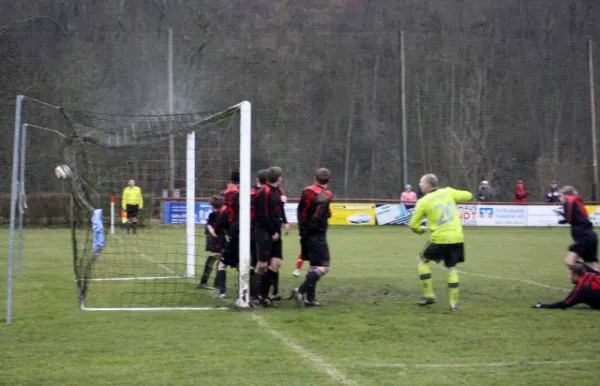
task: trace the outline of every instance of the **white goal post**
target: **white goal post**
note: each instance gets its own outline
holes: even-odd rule
[[[224,110],[201,118],[189,127],[200,127],[204,124],[209,124],[230,118],[235,114],[239,114],[239,171],[240,175],[239,196],[239,240],[238,291],[234,306],[245,309],[250,306],[250,204],[250,192],[252,183],[251,160],[251,102],[243,101]],[[13,279],[15,272],[14,255],[18,253],[20,268],[23,260],[22,242],[16,243],[15,239],[22,240],[25,192],[25,167],[26,163],[25,144],[28,136],[35,135],[35,130],[27,130],[27,127],[61,134],[54,128],[42,127],[21,118],[24,105],[31,104],[43,105],[59,111],[59,107],[22,95],[18,95],[16,101],[13,154],[9,241],[7,293],[7,324],[11,324],[13,303]],[[196,265],[197,246],[195,214],[196,200],[196,153],[203,149],[196,149],[196,132],[188,131],[186,135],[186,181],[185,270],[181,272],[182,278],[190,283],[197,278]],[[177,307],[99,307],[101,308],[89,307],[82,301],[79,308],[86,311],[140,311],[163,310],[209,310],[226,308],[185,306]],[[115,203],[111,197],[110,213],[106,213],[109,225],[105,230],[108,242],[115,234],[115,222],[120,220],[120,216],[115,216]],[[110,136],[106,138],[106,143],[120,139]],[[123,278],[103,278],[102,280],[123,280]],[[147,280],[153,278],[139,277],[132,280]],[[97,280],[89,277],[90,282]]]

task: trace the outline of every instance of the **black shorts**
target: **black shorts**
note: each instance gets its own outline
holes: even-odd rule
[[[227,266],[234,268],[237,268],[239,261],[239,233],[233,231],[230,236],[229,241],[225,246],[221,255],[220,262]]]
[[[126,210],[127,218],[134,218],[138,216],[139,210],[139,206],[137,205],[128,205],[130,204],[126,205]]]
[[[427,261],[434,261],[438,263],[442,261],[447,268],[453,268],[459,263],[465,262],[464,243],[446,244],[434,244],[428,242],[423,249],[421,253],[422,258]]]
[[[598,262],[598,241],[597,236],[595,232],[591,231],[579,236],[574,239],[575,242],[569,246],[568,250],[576,254],[586,263]]]
[[[251,259],[250,262],[250,266],[251,268],[255,268],[257,263],[257,255],[255,245],[256,245],[255,240],[254,234],[254,230],[255,229],[251,228],[250,233],[250,255]]]
[[[207,235],[206,236],[206,246],[205,250],[211,252],[218,253],[222,253],[226,246],[226,240],[224,236],[221,236],[213,237],[209,234]]]
[[[283,259],[282,252],[282,241],[280,237],[277,241],[273,241],[271,236],[269,232],[265,230],[257,227],[254,231],[254,236],[256,252],[257,262],[269,262],[272,257]]]
[[[303,260],[307,260],[310,262],[310,266],[321,267],[330,267],[330,255],[328,246],[326,238],[326,235],[322,234],[307,236],[306,239],[303,243]]]

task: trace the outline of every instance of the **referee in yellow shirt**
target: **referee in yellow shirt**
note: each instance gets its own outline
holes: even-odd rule
[[[137,217],[140,209],[143,209],[143,201],[142,192],[140,187],[136,186],[134,180],[128,180],[128,186],[123,190],[122,199],[122,209],[126,211],[127,217],[126,229],[129,234],[132,229],[134,234],[136,233],[137,223]]]

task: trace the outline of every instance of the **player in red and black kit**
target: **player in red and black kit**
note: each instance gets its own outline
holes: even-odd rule
[[[317,282],[328,272],[330,264],[330,256],[326,238],[328,226],[328,220],[331,215],[329,205],[333,197],[332,193],[327,189],[331,176],[330,170],[320,167],[315,174],[315,183],[303,190],[298,209],[298,223],[300,234],[302,256],[311,263],[309,268],[304,283],[292,291],[290,299],[295,299],[299,306],[318,306],[322,305],[315,298]]]
[[[217,279],[220,289],[226,288],[226,267],[237,268],[239,261],[239,171],[233,171],[229,182],[226,189],[223,193],[225,204],[227,208],[229,226],[227,234],[228,240],[226,247],[223,252],[221,257],[217,274]],[[225,297],[221,291],[219,297]]]
[[[570,186],[565,186],[560,190],[559,195],[560,200],[563,205],[563,212],[559,213],[565,218],[558,223],[561,224],[571,224],[571,233],[574,243],[569,246],[568,253],[565,262],[567,266],[571,267],[581,258],[587,267],[596,272],[598,259],[597,257],[598,241],[596,232],[594,231],[592,222],[589,220],[587,212],[582,200],[578,195],[575,189]]]
[[[254,221],[256,209],[256,199],[262,186],[266,185],[266,181],[267,169],[259,170],[256,176],[256,185],[251,189],[250,212],[251,224],[250,237],[251,241],[250,248],[251,253],[250,274],[250,283],[254,283],[255,270],[257,266],[257,251],[254,234]],[[255,307],[259,295],[255,288],[252,284],[250,290],[251,305]]]
[[[259,191],[256,196],[254,219],[253,224],[256,247],[257,262],[252,285],[254,287],[253,292],[259,295],[258,299],[263,306],[273,306],[272,300],[268,296],[271,287],[275,281],[281,265],[282,257],[282,251],[281,230],[282,226],[281,213],[283,205],[281,198],[281,191],[279,187],[282,180],[282,169],[278,167],[272,167],[267,170],[266,180],[267,182]]]
[[[213,195],[209,201],[213,211],[209,216],[206,227],[207,233],[207,249],[212,252],[206,261],[203,274],[198,288],[207,289],[213,289],[207,286],[208,279],[212,270],[212,266],[216,260],[220,260],[223,253],[227,246],[226,240],[229,230],[229,215],[227,206],[224,203],[223,197],[219,195]],[[219,297],[225,297],[226,293],[226,282],[225,267],[220,261],[214,285],[220,288]]]
[[[586,304],[592,308],[600,311],[600,275],[588,271],[588,269],[584,264],[576,263],[569,267],[570,275],[570,281],[577,286],[570,293],[565,300],[550,304],[537,303],[532,308],[556,309],[558,308],[565,309],[581,303]]]

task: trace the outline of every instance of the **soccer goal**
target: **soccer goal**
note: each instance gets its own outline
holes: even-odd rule
[[[249,305],[251,144],[251,104],[245,101],[221,111],[170,115],[122,115],[70,110],[20,95],[17,99],[13,151],[9,259],[9,319],[12,307],[12,280],[17,258],[19,274],[27,254],[27,245],[23,243],[23,232],[40,227],[49,228],[47,242],[64,251],[65,259],[71,254],[80,309],[87,311],[211,310],[226,309],[232,305],[243,308]],[[211,209],[207,202],[210,196],[224,191],[232,170],[240,171],[240,269],[228,271],[228,299],[216,298],[214,291],[196,288],[206,262],[204,223]],[[122,208],[122,192],[132,179],[144,195],[135,230],[123,225]],[[56,165],[67,165],[68,176],[61,180],[55,174]],[[209,267],[211,285],[217,267]]]

